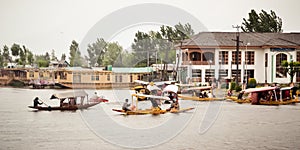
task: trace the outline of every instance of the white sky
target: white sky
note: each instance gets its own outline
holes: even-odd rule
[[[185,0],[165,0],[161,2],[163,0],[111,0],[107,1],[93,0],[0,0],[0,47],[2,50],[4,45],[10,46],[14,43],[24,45],[36,54],[43,54],[48,51],[50,53],[53,48],[58,58],[64,53],[69,56],[69,47],[73,39],[80,43],[91,28],[100,20],[111,13],[117,11],[122,8],[138,4],[151,3],[165,4],[182,9],[195,17],[210,31],[236,31],[231,25],[242,25],[242,18],[248,18],[248,14],[251,9],[255,9],[258,14],[263,9],[269,13],[272,9],[283,21],[283,28],[284,32],[300,32],[300,22],[299,18],[300,12],[299,8],[300,4],[300,0]],[[134,33],[138,30],[146,31],[152,29],[156,30],[159,26],[140,26],[136,27],[132,27],[119,32],[111,39],[117,41],[122,45],[124,49],[128,48],[132,42]]]

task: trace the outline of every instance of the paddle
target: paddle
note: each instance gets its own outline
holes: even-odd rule
[[[49,107],[50,106],[43,101],[39,99],[39,101],[40,101],[44,104]]]

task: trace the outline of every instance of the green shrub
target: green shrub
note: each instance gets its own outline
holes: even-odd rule
[[[250,78],[247,85],[248,88],[255,88],[257,84],[256,79],[252,78]]]
[[[242,90],[242,87],[240,86],[236,86],[235,89],[236,92],[238,92]]]
[[[231,90],[235,90],[236,87],[236,83],[234,82],[229,83],[231,84],[230,89]]]

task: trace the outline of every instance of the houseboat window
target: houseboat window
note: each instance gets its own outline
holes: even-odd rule
[[[130,82],[133,82],[133,77],[134,76],[130,75]]]
[[[201,74],[202,70],[200,69],[194,69],[193,68],[192,73],[193,82],[201,82]]]
[[[122,75],[120,75],[119,78],[119,82],[122,82]]]
[[[247,51],[246,54],[245,59],[246,57],[246,64],[249,65],[254,65],[254,58],[255,54],[254,51]]]
[[[203,54],[203,61],[211,61],[209,60],[214,61],[214,53],[210,52],[206,52],[204,53]]]
[[[236,51],[232,51],[232,64],[237,64],[236,61]],[[241,64],[241,51],[239,51],[238,56],[238,63]]]
[[[119,76],[115,75],[115,83],[119,82],[118,81],[118,77]]]
[[[252,69],[248,69],[250,70],[245,70],[245,76],[249,79],[250,78],[254,78],[254,70]]]
[[[219,64],[228,64],[228,51],[220,51],[219,54]]]
[[[110,81],[110,74],[107,74],[107,81]]]
[[[283,53],[280,53],[276,55],[276,77],[279,78],[286,78],[286,74],[283,67],[281,65],[282,61],[287,61],[287,55]]]
[[[99,81],[99,76],[95,75],[97,76],[92,75],[94,76],[91,76],[91,80],[93,81],[97,80],[95,81]]]
[[[29,77],[34,77],[34,72],[32,71],[29,72]]]
[[[43,77],[43,72],[39,72],[39,77]]]

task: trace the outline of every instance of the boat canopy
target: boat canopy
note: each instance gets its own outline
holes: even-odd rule
[[[188,88],[185,90],[210,90],[213,88],[210,86],[204,86],[202,87],[194,87]]]
[[[263,91],[269,91],[277,89],[277,87],[261,87],[259,88],[252,88],[244,90],[245,93],[262,92]]]
[[[89,95],[84,91],[82,90],[79,91],[74,91],[59,93],[54,94],[49,98],[52,99],[62,99],[76,97],[80,97]]]
[[[284,87],[279,89],[282,91],[285,90],[292,90],[293,87]]]

